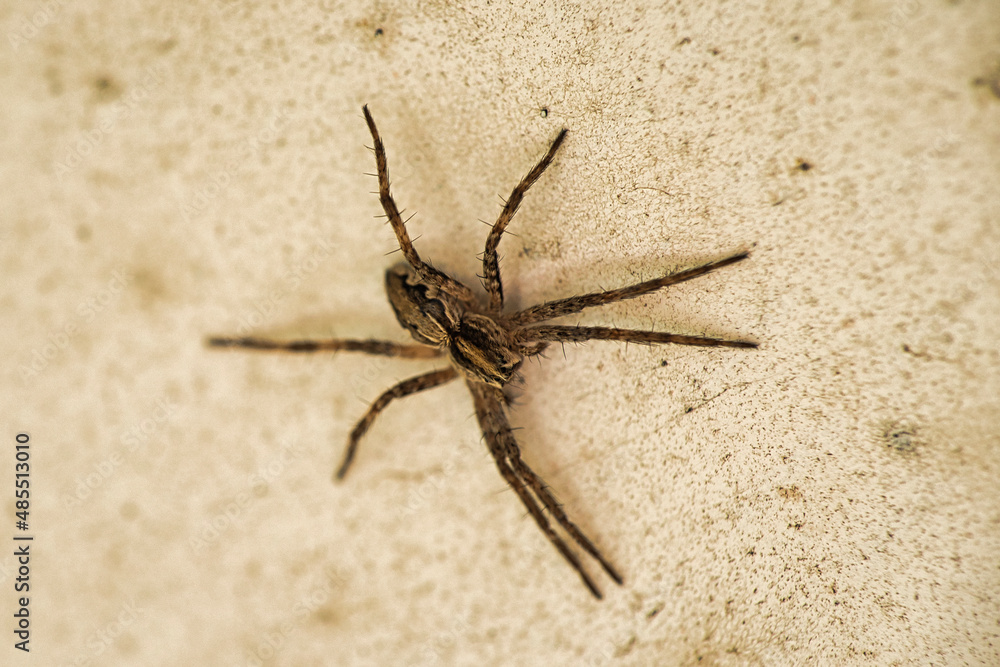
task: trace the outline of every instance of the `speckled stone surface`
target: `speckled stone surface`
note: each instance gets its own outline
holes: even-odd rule
[[[0,12],[8,44],[0,52],[0,227],[2,342],[0,493],[6,509],[2,539],[13,537],[13,438],[23,430],[32,442],[31,654],[13,648],[14,549],[0,549],[1,663],[65,665],[605,665],[998,664],[1000,570],[1000,4],[877,2],[748,5],[744,3],[218,2],[208,3],[6,3]],[[523,393],[511,415],[526,457],[626,577],[621,589],[602,579],[606,600],[595,602],[506,488],[482,444],[466,389],[457,383],[392,405],[371,430],[346,481],[330,482],[348,433],[371,400],[394,382],[434,367],[427,361],[209,351],[201,343],[208,334],[375,337],[405,341],[382,292],[382,272],[396,260],[391,230],[379,220],[361,104],[369,103],[386,141],[395,194],[423,256],[473,285],[487,227],[512,187],[563,126],[570,132],[557,161],[532,190],[500,247],[512,307],[620,285],[752,247],[751,260],[659,294],[586,314],[573,322],[754,338],[759,351],[587,344],[525,366]]]

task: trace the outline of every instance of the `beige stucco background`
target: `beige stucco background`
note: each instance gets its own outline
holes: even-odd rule
[[[342,2],[74,3],[55,0],[2,6],[0,149],[3,389],[0,393],[0,539],[14,545],[13,442],[18,431],[31,436],[31,654],[13,649],[14,546],[0,548],[3,664],[494,665],[997,664],[1000,636],[1000,5],[989,0],[801,3],[669,2]],[[379,221],[361,104],[369,103],[387,144],[395,192],[425,257],[473,284],[485,233],[504,196],[564,125],[571,132],[555,164],[530,194],[502,246],[509,301],[515,306],[633,282],[751,246],[751,260],[669,291],[572,320],[759,340],[757,352],[592,343],[526,366],[524,392],[512,416],[526,456],[627,578],[621,589],[593,570],[607,597],[597,603],[534,526],[485,453],[465,389],[458,383],[393,405],[372,429],[346,482],[330,479],[352,425],[381,390],[434,364],[343,355],[283,356],[206,350],[202,338],[248,327],[272,335],[405,338],[384,299],[381,273],[394,261],[392,232]]]

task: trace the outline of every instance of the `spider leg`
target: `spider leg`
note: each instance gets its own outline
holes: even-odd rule
[[[349,442],[342,462],[336,473],[336,479],[343,479],[354,458],[359,441],[371,426],[375,419],[388,405],[392,400],[400,398],[444,384],[456,378],[459,374],[453,366],[417,376],[403,381],[386,391],[375,400],[350,434]]]
[[[548,342],[533,342],[535,343],[523,344],[523,343],[519,346],[521,354],[526,358],[541,355],[548,347]]]
[[[516,330],[515,335],[519,341],[580,342],[591,340],[611,340],[643,344],[661,344],[668,343],[697,346],[707,346],[741,348],[755,348],[759,345],[753,342],[731,340],[648,331],[601,327],[555,326],[536,326]]]
[[[603,595],[590,576],[583,567],[578,557],[559,536],[554,530],[535,499],[522,481],[511,467],[508,461],[501,456],[494,455],[500,473],[508,484],[517,494],[543,533],[562,555],[578,573],[589,590],[598,600],[603,599]]]
[[[579,312],[587,308],[633,298],[682,282],[704,275],[723,267],[746,259],[750,253],[742,252],[732,256],[683,271],[622,288],[572,297],[543,303],[513,314],[506,319],[511,325],[525,325]]]
[[[593,544],[569,518],[558,501],[553,496],[549,487],[523,460],[518,453],[509,457],[510,462],[516,473],[520,476],[568,534],[588,553],[599,562],[607,574],[619,585],[623,585],[623,579],[614,567],[607,561]],[[513,434],[508,431],[509,437],[513,440]]]
[[[363,108],[364,117],[373,139],[373,150],[375,154],[379,189],[379,197],[382,207],[395,234],[400,248],[407,261],[427,284],[435,286],[469,304],[475,303],[475,297],[470,289],[422,260],[413,246],[398,208],[391,195],[388,169],[385,148],[368,108],[366,104]]]
[[[400,344],[394,342],[370,339],[366,340],[341,339],[291,340],[284,341],[253,337],[209,337],[205,343],[212,347],[235,347],[266,351],[297,352],[338,351],[355,351],[373,355],[414,359],[436,358],[442,354],[442,349],[416,344]]]
[[[503,303],[503,292],[497,252],[497,248],[503,234],[528,190],[538,179],[551,163],[568,130],[562,129],[550,146],[545,156],[522,179],[512,192],[490,232],[487,238],[483,259],[483,283],[489,295],[489,312],[499,316]]]
[[[558,522],[584,549],[598,560],[616,583],[622,584],[622,578],[600,554],[594,546],[568,518],[540,478],[521,460],[518,446],[504,412],[500,390],[478,382],[466,381],[474,398],[478,419],[485,438],[502,476],[516,493],[543,533],[571,566],[575,569],[591,593],[600,600],[603,596],[577,556],[553,528],[542,510],[542,505],[549,509]]]

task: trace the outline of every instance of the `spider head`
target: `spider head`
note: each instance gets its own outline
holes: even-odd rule
[[[424,282],[408,263],[402,262],[386,271],[385,281],[388,298],[400,324],[409,331],[414,339],[427,345],[444,346],[448,339],[448,332],[456,326],[458,317],[452,300],[434,287]]]

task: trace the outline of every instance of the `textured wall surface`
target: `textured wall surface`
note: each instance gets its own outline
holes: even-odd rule
[[[624,2],[341,2],[73,3],[3,3],[0,57],[0,229],[2,340],[0,539],[31,534],[30,656],[13,648],[15,547],[0,548],[3,664],[490,665],[998,664],[1000,637],[1000,4],[917,0],[814,3]],[[511,306],[626,284],[752,247],[751,260],[666,291],[569,321],[757,339],[759,351],[593,344],[557,349],[524,369],[524,389],[511,415],[526,457],[626,578],[621,589],[600,575],[606,599],[596,602],[527,516],[485,452],[465,387],[457,383],[393,404],[371,429],[345,482],[330,481],[352,426],[380,391],[435,364],[339,355],[281,355],[207,350],[203,337],[247,330],[282,337],[375,337],[406,341],[383,296],[382,272],[395,261],[392,231],[379,220],[362,104],[369,103],[386,141],[396,196],[425,258],[474,285],[486,229],[506,195],[563,126],[571,131],[555,163],[532,190],[500,247]],[[23,431],[32,439],[29,531],[14,528],[14,437]]]

